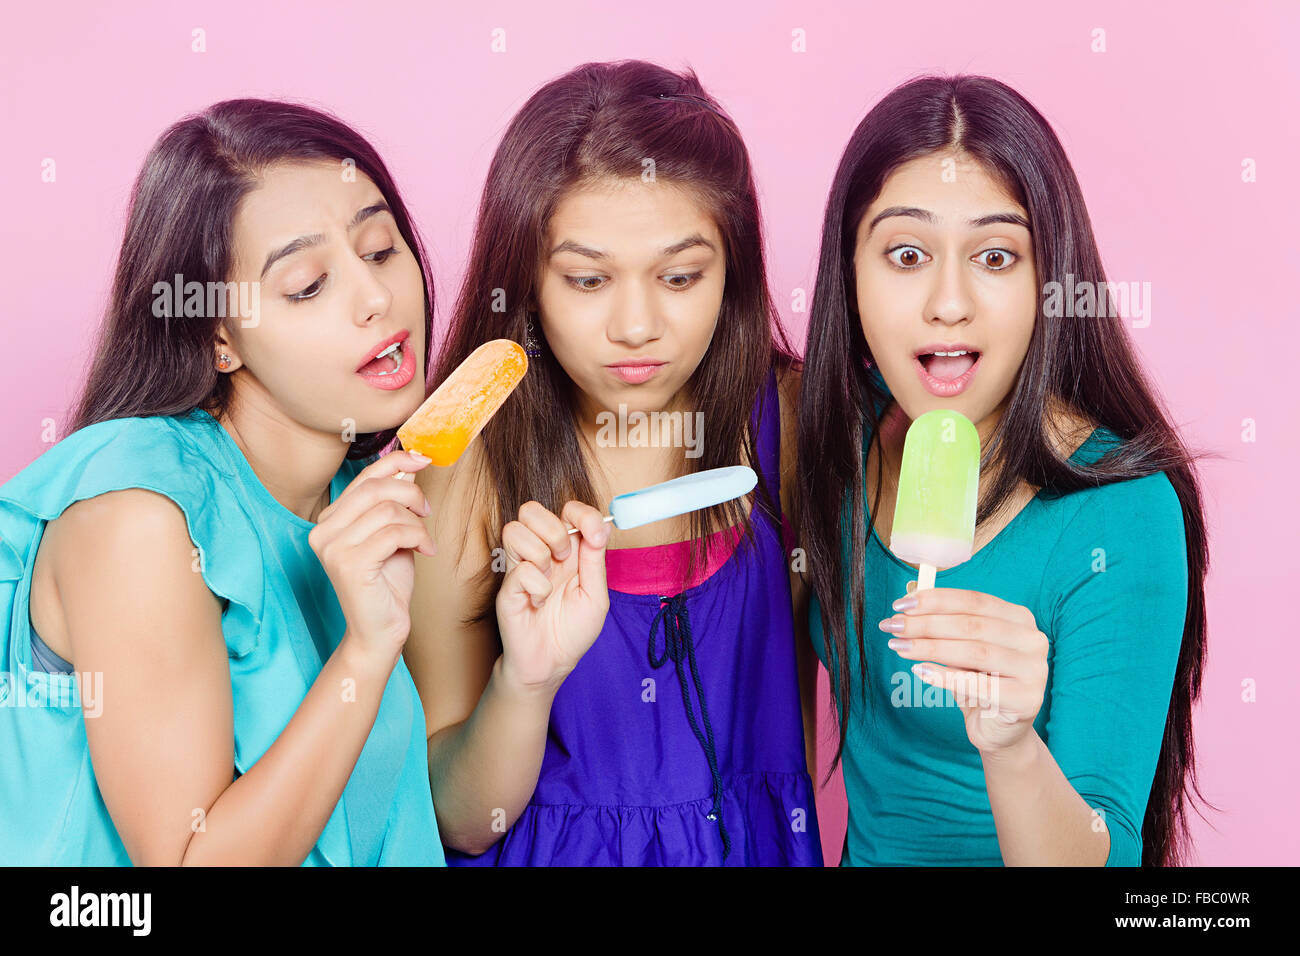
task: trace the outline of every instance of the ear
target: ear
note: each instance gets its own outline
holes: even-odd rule
[[[233,344],[233,336],[228,330],[223,323],[216,329],[216,340],[212,358],[213,364],[219,373],[230,373],[243,365],[242,360],[236,348]],[[229,361],[228,367],[222,368],[220,362],[222,354],[226,356]]]

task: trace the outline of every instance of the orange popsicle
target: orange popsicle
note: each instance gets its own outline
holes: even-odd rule
[[[519,383],[527,370],[527,359],[524,349],[511,339],[496,339],[479,346],[425,401],[397,433],[403,448],[429,457],[435,466],[448,466],[455,462]]]

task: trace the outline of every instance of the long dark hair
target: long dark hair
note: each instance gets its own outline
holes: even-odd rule
[[[212,361],[221,316],[158,317],[153,314],[154,285],[183,275],[185,283],[228,282],[233,252],[233,220],[241,198],[256,186],[258,173],[277,162],[350,160],[377,185],[402,235],[419,262],[425,291],[426,369],[430,353],[433,287],[423,246],[387,168],[375,150],[359,133],[325,112],[292,103],[254,99],[234,99],[218,103],[169,127],[152,147],[135,182],[108,309],[97,340],[84,389],[71,416],[69,431],[114,418],[181,414],[200,407],[220,418],[231,400],[231,376],[217,372]],[[366,458],[384,448],[395,438],[396,426],[383,432],[358,434],[348,450],[348,458]]]
[[[723,299],[714,337],[689,386],[694,408],[703,414],[710,434],[692,471],[736,464],[741,446],[758,471],[754,436],[748,426],[750,412],[770,370],[795,362],[767,288],[759,209],[748,155],[737,128],[689,70],[681,75],[645,61],[584,64],[540,88],[514,117],[496,151],[484,186],[467,272],[431,383],[440,384],[478,344],[498,337],[524,342],[551,216],[567,189],[605,177],[640,177],[646,156],[654,159],[656,180],[687,186],[711,214],[725,242],[726,273]],[[525,501],[536,500],[555,512],[570,498],[598,506],[579,443],[574,385],[545,344],[539,321],[533,332],[543,346],[520,385],[480,434],[486,467],[478,480],[491,484],[489,533],[495,536]],[[707,559],[707,534],[732,526],[742,526],[746,543],[753,541],[742,502],[735,501],[691,515],[692,548],[687,574]],[[755,503],[777,516],[779,508],[761,475]]]
[[[873,108],[854,131],[836,172],[825,215],[818,273],[807,338],[799,425],[801,538],[834,664],[832,677],[839,713],[838,765],[847,735],[851,683],[846,641],[846,596],[855,622],[864,622],[864,548],[872,518],[864,515],[864,436],[880,448],[878,410],[889,397],[868,369],[871,361],[856,305],[853,258],[857,225],[893,170],[912,159],[944,149],[964,150],[1006,186],[1030,214],[1039,289],[1050,281],[1106,282],[1078,181],[1049,123],[1022,97],[1006,85],[984,76],[923,77],[898,87]],[[1177,865],[1184,861],[1190,838],[1187,808],[1197,796],[1191,709],[1199,697],[1206,646],[1204,580],[1208,562],[1207,538],[1194,462],[1141,369],[1118,315],[1075,322],[1046,320],[1039,305],[1027,354],[999,425],[986,446],[983,466],[995,465],[997,478],[981,491],[978,522],[999,511],[1022,481],[1060,494],[1164,471],[1182,503],[1188,564],[1188,595],[1183,637],[1158,764],[1142,827],[1143,865]],[[1044,413],[1053,399],[1117,433],[1123,445],[1091,466],[1063,461],[1052,449]],[[862,688],[868,686],[861,626],[855,635]],[[851,531],[849,548],[841,544],[845,521]]]

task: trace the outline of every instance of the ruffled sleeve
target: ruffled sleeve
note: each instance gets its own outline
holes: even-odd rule
[[[12,575],[30,567],[45,524],[73,503],[112,491],[139,487],[166,496],[182,510],[194,548],[192,566],[212,592],[229,603],[221,620],[230,658],[244,657],[255,648],[262,625],[265,599],[264,556],[255,523],[240,498],[232,490],[234,484],[223,463],[175,418],[161,417],[113,419],[77,431],[51,448],[0,489],[0,539],[0,573]]]

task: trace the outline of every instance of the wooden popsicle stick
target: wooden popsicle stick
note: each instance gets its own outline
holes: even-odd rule
[[[916,590],[930,589],[934,588],[936,577],[936,566],[928,564],[922,563],[918,566],[918,577]]]
[[[613,521],[614,519],[612,515],[603,517],[604,522],[608,523]],[[574,527],[567,530],[566,534],[572,534],[578,531],[578,528]]]

